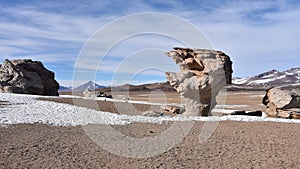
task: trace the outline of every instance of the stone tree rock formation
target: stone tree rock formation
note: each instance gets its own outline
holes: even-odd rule
[[[272,117],[289,118],[293,118],[300,119],[300,95],[281,88],[280,87],[276,87],[268,90],[267,90],[266,94],[263,99],[263,104],[266,105],[266,113],[267,115]]]
[[[181,72],[176,73],[170,72],[166,72],[167,81],[186,99],[185,108],[185,112],[182,114],[187,116],[194,115],[206,116],[210,115],[210,110],[214,108],[216,104],[216,97],[219,91],[227,84],[231,84],[232,76],[232,62],[229,56],[222,52],[218,51],[201,49],[179,48],[178,47],[166,54],[172,58],[179,67]]]
[[[24,59],[14,60],[10,61],[6,59],[2,65],[0,65],[0,92],[18,93],[25,94],[35,94],[40,95],[57,96],[58,94],[59,85],[54,78],[54,73],[46,69],[41,62],[37,61],[33,61],[29,59]]]

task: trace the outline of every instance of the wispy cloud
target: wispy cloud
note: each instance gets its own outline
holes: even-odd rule
[[[300,53],[299,43],[300,31],[300,3],[292,0],[241,1],[220,1],[176,1],[171,0],[161,1],[145,1],[135,0],[126,2],[114,0],[112,1],[88,1],[76,2],[58,1],[54,3],[49,1],[31,1],[24,3],[15,3],[11,1],[3,2],[0,12],[0,44],[1,48],[0,55],[1,61],[5,58],[13,59],[18,58],[30,58],[43,61],[48,67],[53,68],[60,80],[71,80],[77,57],[84,44],[93,33],[119,17],[138,12],[162,12],[172,14],[187,20],[196,25],[211,41],[216,48],[225,51],[233,58],[236,76],[248,76],[272,69],[286,69],[299,66],[298,52]],[[125,63],[129,56],[140,50],[152,48],[158,48],[162,50],[170,50],[172,46],[181,44],[170,40],[145,37],[139,38],[127,39],[112,50],[100,66],[93,70],[112,74],[119,63]],[[156,63],[159,68],[170,61],[156,61],[149,56],[136,63],[144,66],[148,63]],[[196,39],[195,35],[185,30],[179,30],[185,26],[170,27],[165,30],[175,30]],[[108,44],[120,35],[117,28],[109,39],[97,39],[104,44]],[[122,73],[132,74],[139,66],[134,66],[135,62],[129,62],[128,69],[122,69]],[[134,25],[129,23],[122,26],[126,30],[137,27],[147,30],[151,25]],[[78,65],[82,68],[89,68],[96,61],[92,59]],[[99,59],[98,53],[90,50],[89,53]],[[107,49],[103,46],[98,46],[99,49]],[[165,58],[163,52],[160,56]],[[155,25],[161,25],[158,21]]]
[[[288,1],[231,1],[210,9],[195,17],[195,11],[192,11],[185,13],[185,17],[189,18],[192,22],[199,26],[212,42],[216,48],[227,52],[232,58],[234,63],[235,76],[248,76],[272,69],[281,69],[281,70],[299,66],[295,61],[298,56],[299,48],[299,42],[300,32],[298,28],[300,25],[299,19],[300,9],[299,3]]]
[[[0,35],[3,39],[0,43],[2,47],[1,56],[18,58],[25,55],[34,55],[38,54],[51,57],[54,62],[57,58],[59,62],[63,56],[73,60],[78,54],[84,43],[100,26],[109,21],[106,17],[96,18],[85,17],[78,15],[73,16],[65,14],[46,11],[40,11],[37,7],[25,5],[27,6],[10,7],[2,8],[1,12],[10,19],[0,21]],[[12,48],[18,49],[13,51]],[[50,59],[45,60],[46,62]]]

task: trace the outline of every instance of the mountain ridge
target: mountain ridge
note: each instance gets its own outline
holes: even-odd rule
[[[60,84],[59,89],[58,91],[61,92],[63,91],[64,92],[72,91],[72,89],[73,88],[69,87],[62,86]]]
[[[127,84],[119,86],[113,87],[109,87],[97,89],[95,90],[102,92],[106,92],[117,91],[117,92],[124,91],[122,92],[127,91],[135,92],[142,91],[146,91],[161,90],[165,92],[175,92],[176,90],[166,82],[156,82],[158,83],[143,84],[139,85],[135,85]]]
[[[89,81],[73,89],[73,92],[82,92],[86,90],[95,90],[97,89],[104,88],[107,86],[103,86],[91,81]]]
[[[248,87],[266,89],[272,87],[280,86],[287,87],[291,87],[289,88],[300,86],[300,68],[290,68],[292,69],[285,70],[280,72],[280,71],[274,69],[251,77],[243,78],[234,78],[232,83],[232,87]]]
[[[264,72],[257,75],[252,76],[244,78],[240,78],[236,77],[232,79],[232,85],[226,87],[226,89],[231,90],[265,90],[269,88],[274,87],[280,86],[284,88],[291,89],[295,89],[300,90],[300,68],[290,68],[292,69],[285,70],[280,72],[280,71],[274,69],[269,71]],[[146,92],[156,90],[160,90],[164,92],[176,92],[176,90],[166,82],[161,82],[146,84],[136,85],[126,84],[118,86],[110,87],[112,86],[103,86],[91,81],[89,81],[73,89],[73,92],[82,92],[87,89],[91,90],[95,90],[101,92],[121,91],[142,92],[140,91]]]

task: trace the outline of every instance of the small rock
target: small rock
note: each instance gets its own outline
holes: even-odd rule
[[[184,108],[177,106],[166,105],[164,106],[159,107],[164,111],[169,112],[173,114],[181,114],[186,110]]]

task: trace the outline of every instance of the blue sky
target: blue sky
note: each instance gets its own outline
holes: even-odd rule
[[[294,1],[273,0],[267,1],[229,1],[223,0],[209,1],[189,1],[185,0],[179,1],[166,0],[142,1],[135,0],[127,1],[118,0],[84,1],[10,1],[2,0],[0,12],[0,54],[1,62],[5,59],[29,58],[42,61],[47,68],[55,72],[56,78],[62,85],[68,86],[72,84],[74,68],[79,55],[89,38],[102,28],[124,16],[136,13],[151,12],[159,12],[173,15],[183,19],[197,27],[208,39],[217,50],[223,51],[231,57],[234,63],[234,77],[245,77],[250,76],[273,69],[283,70],[299,66],[300,40],[300,1]],[[127,79],[122,79],[124,74],[130,74],[131,83],[145,83],[165,80],[164,71],[169,70],[176,71],[177,67],[163,54],[174,46],[184,46],[181,42],[163,36],[147,35],[127,39],[112,49],[100,63],[93,77],[87,76],[82,81],[90,79],[109,86],[113,80],[117,84],[127,83]],[[158,66],[145,69],[136,69],[137,65],[141,67],[150,61],[142,58],[151,58],[151,63],[157,63]],[[141,25],[126,25],[126,28],[135,27]],[[179,28],[173,26],[169,31]],[[200,49],[204,46],[192,46]],[[116,75],[116,70],[121,73]],[[150,53],[148,49],[153,49]]]

